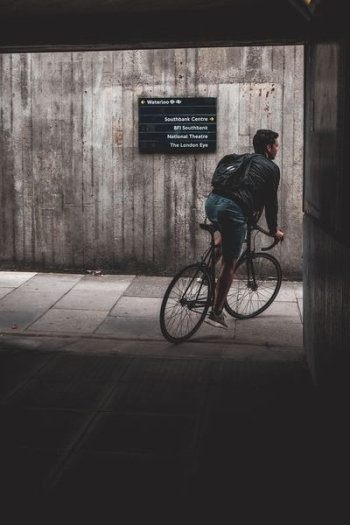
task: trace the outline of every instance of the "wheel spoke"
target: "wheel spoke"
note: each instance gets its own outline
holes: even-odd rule
[[[257,254],[249,261],[245,261],[238,265],[231,288],[228,294],[225,306],[227,311],[232,315],[241,318],[247,318],[257,315],[266,309],[274,300],[279,290],[281,282],[281,272],[279,264],[274,257],[269,254]]]
[[[164,297],[161,309],[161,328],[164,336],[170,341],[175,342],[188,339],[199,327],[203,320],[208,309],[211,289],[210,282],[210,278],[204,270],[199,265],[190,265],[182,270],[172,281]],[[208,282],[210,283],[204,286],[203,282]]]

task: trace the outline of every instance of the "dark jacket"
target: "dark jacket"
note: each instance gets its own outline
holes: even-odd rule
[[[243,177],[239,177],[239,182],[235,181],[229,191],[227,184],[220,188],[220,184],[215,184],[214,189],[220,190],[235,201],[241,208],[247,218],[251,218],[255,215],[260,215],[265,206],[265,215],[267,224],[269,229],[272,234],[276,233],[277,227],[278,202],[277,194],[280,178],[280,172],[279,168],[274,162],[263,155],[254,153],[244,155],[246,167]],[[226,162],[229,156],[225,156],[220,160],[219,165]]]

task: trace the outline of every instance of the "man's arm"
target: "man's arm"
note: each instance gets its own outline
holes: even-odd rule
[[[279,184],[280,178],[280,170],[276,164],[270,175],[270,185],[269,183],[266,194],[265,213],[266,220],[270,233],[275,236],[278,231],[281,232],[277,227],[278,207],[278,203],[277,192]]]

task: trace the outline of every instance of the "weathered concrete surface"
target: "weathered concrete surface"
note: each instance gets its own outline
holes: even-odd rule
[[[276,161],[281,167],[282,177],[280,189],[280,224],[287,234],[282,250],[278,249],[287,278],[300,278],[302,244],[301,207],[303,152],[303,46],[267,46],[261,47],[202,48],[60,53],[6,54],[0,56],[1,125],[0,146],[1,166],[0,264],[5,268],[69,270],[104,269],[110,272],[168,274],[199,256],[207,242],[206,234],[196,226],[203,217],[203,201],[209,192],[212,173],[219,158],[229,152],[252,151],[252,138],[257,128],[266,127],[276,129],[281,135],[280,153]],[[142,155],[138,153],[138,96],[217,96],[218,110],[218,145],[216,154],[200,155]]]
[[[349,284],[350,250],[349,207],[350,184],[348,155],[350,132],[350,106],[348,98],[350,83],[349,69],[350,59],[350,45],[348,40],[341,41],[310,43],[307,49],[307,61],[306,92],[307,96],[306,117],[305,153],[306,157],[305,174],[304,262],[303,266],[305,283],[304,306],[305,328],[304,346],[314,381],[332,397],[343,399],[344,410],[348,410],[349,388],[348,373],[350,361],[349,356],[350,339],[349,320],[350,303]]]
[[[335,396],[340,392],[348,398],[349,388],[348,376],[350,335],[350,302],[349,283],[350,249],[339,242],[326,232],[310,217],[305,216],[305,234],[309,240],[305,245],[305,252],[308,262],[304,269],[305,279],[304,314],[307,329],[304,333],[304,343],[311,373],[314,381],[321,388]]]

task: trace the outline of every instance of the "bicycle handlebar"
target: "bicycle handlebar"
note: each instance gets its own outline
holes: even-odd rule
[[[281,241],[284,240],[278,238],[273,235],[268,231],[263,228],[257,224],[252,225],[252,229],[255,229],[261,232],[270,237],[274,238],[274,241],[270,246],[261,248],[262,251],[266,251],[270,250],[274,247]]]

